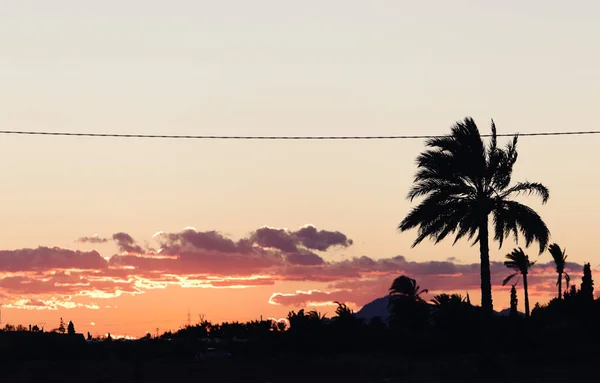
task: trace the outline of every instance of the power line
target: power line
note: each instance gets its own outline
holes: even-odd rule
[[[234,136],[212,135],[166,135],[144,134],[95,133],[54,132],[46,131],[6,131],[0,131],[0,134],[9,135],[28,135],[51,136],[74,137],[103,138],[121,138],[162,139],[185,139],[208,140],[386,140],[409,139],[427,139],[444,137],[447,135],[399,135],[377,136]],[[593,135],[600,134],[600,130],[594,131],[572,131],[550,132],[514,133],[497,134],[498,137],[511,137],[517,135],[522,137],[557,136],[570,136]],[[491,134],[482,134],[481,137],[491,137]]]

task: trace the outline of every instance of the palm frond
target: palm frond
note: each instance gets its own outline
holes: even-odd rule
[[[501,194],[501,198],[504,198],[512,196],[517,196],[521,194],[531,195],[534,194],[540,196],[542,199],[542,203],[544,204],[548,201],[549,197],[549,191],[547,187],[540,183],[532,182],[519,182],[510,188],[506,190]]]
[[[518,232],[525,238],[525,246],[527,247],[535,241],[539,243],[540,247],[540,254],[544,251],[549,240],[550,233],[546,225],[539,215],[532,209],[516,201],[505,200],[499,201],[495,209],[502,209],[502,216],[504,220],[504,231],[501,235],[508,237],[510,233],[514,234],[516,241],[518,238]],[[501,233],[495,233],[497,237]]]
[[[520,274],[524,276],[528,274],[529,270],[536,262],[530,262],[528,255],[527,256],[521,248],[516,248],[510,253],[505,256],[507,260],[503,263],[506,267],[516,272],[516,274]],[[505,285],[510,278],[506,278],[502,285]]]
[[[469,204],[465,201],[458,199],[448,199],[445,197],[437,194],[433,194],[429,196],[410,212],[398,226],[398,231],[405,231],[413,228],[418,227],[418,235],[413,244],[413,247],[422,242],[425,238],[430,237],[438,242],[444,239],[447,235],[456,231],[459,227],[461,220],[469,209]]]
[[[513,278],[518,275],[518,273],[514,273],[510,275],[503,280],[502,285],[503,286],[504,286]]]
[[[566,255],[566,249],[562,250],[558,244],[554,243],[548,247],[548,250],[552,257],[556,266],[556,271],[561,274],[564,270],[565,265],[567,256]]]

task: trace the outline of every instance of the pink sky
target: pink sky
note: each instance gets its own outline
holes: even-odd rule
[[[600,53],[595,47],[600,31],[600,2],[589,0],[572,3],[556,0],[477,2],[462,0],[447,2],[315,0],[288,2],[273,0],[186,0],[156,1],[2,0],[0,6],[0,129],[4,130],[217,135],[387,135],[446,134],[455,121],[471,115],[486,134],[492,117],[501,133],[600,129],[597,101],[600,97]],[[416,278],[423,288],[467,293],[478,303],[478,249],[465,242],[424,243],[413,249],[414,232],[398,234],[395,228],[412,206],[405,198],[415,171],[414,159],[424,147],[421,140],[375,141],[196,141],[89,139],[3,135],[0,139],[1,180],[0,229],[0,299],[3,322],[57,326],[60,318],[75,321],[77,331],[135,335],[177,328],[201,314],[214,321],[282,317],[299,303],[312,306],[339,299],[357,307],[385,293],[392,279],[402,272]],[[524,198],[543,217],[551,231],[551,240],[567,248],[573,279],[579,285],[582,265],[589,261],[596,270],[599,169],[597,155],[600,136],[522,137],[514,179],[543,182],[551,191],[548,205]],[[532,283],[532,303],[554,294],[554,273],[541,266],[551,260],[548,253],[541,254]],[[493,266],[495,309],[508,306],[508,289],[498,285],[508,272],[499,263]],[[491,260],[500,263],[515,243],[507,241],[502,249],[491,243]],[[317,306],[331,317],[334,307]]]

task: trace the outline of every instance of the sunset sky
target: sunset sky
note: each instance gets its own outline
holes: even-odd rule
[[[217,135],[379,135],[446,134],[454,122],[471,115],[486,134],[493,118],[500,133],[600,130],[599,1],[397,1],[149,0],[4,0],[0,2],[0,130]],[[394,277],[406,273],[432,292],[467,292],[479,303],[479,252],[467,242],[412,245],[416,232],[398,233],[396,227],[413,204],[405,200],[415,171],[414,159],[425,146],[422,140],[354,141],[214,141],[69,138],[1,135],[0,140],[1,181],[0,228],[0,299],[3,323],[42,324],[48,329],[57,327],[60,317],[74,321],[77,331],[135,336],[178,328],[201,314],[214,321],[284,317],[288,311],[306,306],[333,315],[332,301],[343,300],[356,309],[385,293]],[[599,169],[597,157],[600,135],[560,137],[522,137],[514,180],[540,181],[550,188],[551,198],[543,207],[537,199],[522,199],[540,212],[552,232],[552,240],[567,249],[573,283],[580,284],[583,262],[599,270],[597,255]],[[556,293],[550,254],[541,254],[531,282],[531,305]],[[508,307],[508,289],[499,285],[508,272],[500,262],[515,244],[508,240],[502,249],[491,243],[494,309]],[[536,259],[536,246],[527,252]]]

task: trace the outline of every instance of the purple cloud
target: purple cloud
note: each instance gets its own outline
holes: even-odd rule
[[[122,232],[113,234],[113,239],[119,248],[120,251],[123,252],[138,254],[143,254],[146,252],[138,245],[137,245],[133,238],[129,234]]]

